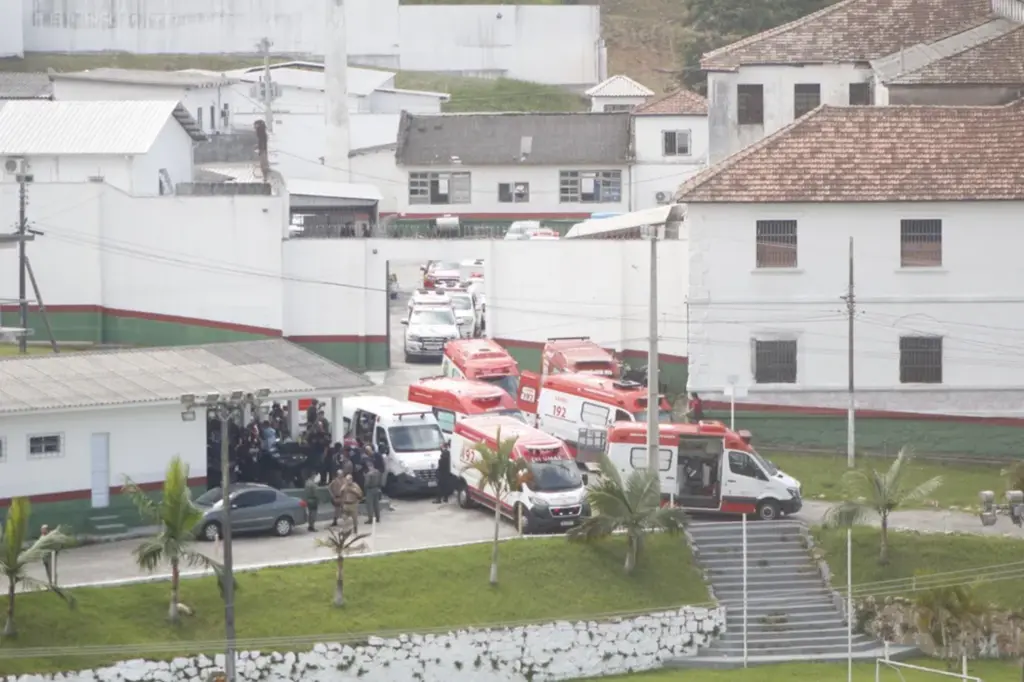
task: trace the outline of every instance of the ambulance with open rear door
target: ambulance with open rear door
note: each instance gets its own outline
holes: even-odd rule
[[[586,480],[562,442],[511,417],[499,415],[485,415],[466,418],[456,424],[451,443],[452,471],[458,477],[457,498],[460,506],[465,509],[481,506],[493,510],[498,506],[501,514],[518,525],[524,534],[553,530],[564,531],[581,523],[591,512],[586,496]],[[482,443],[497,448],[499,435],[502,440],[515,439],[512,457],[526,460],[526,473],[517,490],[510,491],[500,500],[496,500],[492,491],[482,483],[480,475],[469,466],[480,456],[475,446]]]
[[[445,346],[441,369],[443,376],[481,381],[498,386],[514,397],[518,396],[519,388],[519,368],[514,358],[501,346],[490,338],[455,340],[448,342]]]
[[[563,440],[580,463],[598,462],[604,448],[594,442],[592,431],[596,429],[603,431],[616,422],[633,421],[646,422],[649,394],[647,388],[639,383],[590,374],[554,374],[544,377],[540,386],[535,383],[535,376],[524,373],[521,379],[518,406],[539,429]],[[659,396],[658,421],[667,423],[672,421],[671,405],[663,396]]]
[[[439,425],[444,433],[449,436],[453,433],[456,423],[470,416],[486,414],[495,414],[509,416],[525,423],[524,418],[515,401],[507,392],[498,386],[484,382],[440,376],[425,378],[409,386],[407,398],[410,402],[420,403],[431,407]]]
[[[735,433],[720,422],[703,421],[695,424],[660,424],[659,429],[660,450],[659,469],[662,496],[691,511],[740,515],[748,514],[767,521],[800,511],[802,504],[800,483],[760,456],[752,446],[747,432]],[[642,422],[618,422],[607,430],[607,454],[611,462],[625,477],[637,469],[646,469],[648,465],[647,424]]]

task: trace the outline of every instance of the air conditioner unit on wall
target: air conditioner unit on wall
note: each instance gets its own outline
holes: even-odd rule
[[[21,157],[6,157],[4,164],[4,168],[7,175],[25,175],[27,168],[27,164],[25,159]]]
[[[673,192],[669,191],[660,191],[655,194],[655,199],[658,205],[666,205],[672,203]]]

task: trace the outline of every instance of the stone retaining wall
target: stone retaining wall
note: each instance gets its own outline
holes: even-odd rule
[[[660,667],[665,659],[691,656],[725,630],[725,608],[684,607],[678,610],[607,621],[556,622],[548,624],[485,630],[461,630],[439,635],[404,635],[388,639],[373,637],[362,643],[315,645],[310,652],[240,652],[237,668],[239,681],[286,682],[454,682],[540,682],[584,678],[648,670]],[[7,677],[8,682],[208,682],[223,665],[223,656],[200,656],[160,662],[141,660],[125,661],[109,668],[58,675]]]

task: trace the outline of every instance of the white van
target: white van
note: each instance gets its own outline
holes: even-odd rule
[[[427,406],[383,396],[359,396],[343,399],[342,410],[348,436],[367,444],[372,443],[386,459],[385,487],[390,495],[430,493],[438,487],[437,471],[441,448],[446,439],[432,410]]]
[[[561,441],[521,422],[513,417],[501,415],[467,416],[455,424],[451,448],[453,473],[458,476],[457,497],[460,506],[465,509],[481,506],[494,510],[497,504],[503,516],[520,525],[524,534],[555,530],[563,531],[579,524],[592,513],[586,498],[586,481]],[[496,448],[499,432],[502,440],[513,439],[517,442],[511,456],[525,460],[528,475],[517,490],[510,491],[500,500],[496,500],[491,490],[483,485],[479,473],[468,467],[480,456],[474,446],[482,443]]]

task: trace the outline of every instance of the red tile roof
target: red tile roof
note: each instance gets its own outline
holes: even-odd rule
[[[977,84],[1010,85],[1024,84],[1024,24],[1009,32],[961,52],[931,63],[917,70],[898,76],[886,83],[901,85],[928,84]]]
[[[802,18],[705,54],[701,64],[705,70],[734,70],[743,65],[826,63],[849,63],[864,62],[897,52],[912,45],[931,42],[939,38],[986,22],[991,14],[990,0],[843,0],[838,3]]]
[[[706,98],[694,92],[685,89],[681,89],[656,98],[634,110],[634,115],[690,115],[703,116],[708,114],[708,102]]]
[[[887,107],[842,107],[822,106],[783,129],[691,178],[678,189],[675,199],[681,203],[948,201],[975,200],[1024,200],[1024,99],[1002,107],[893,106]]]

